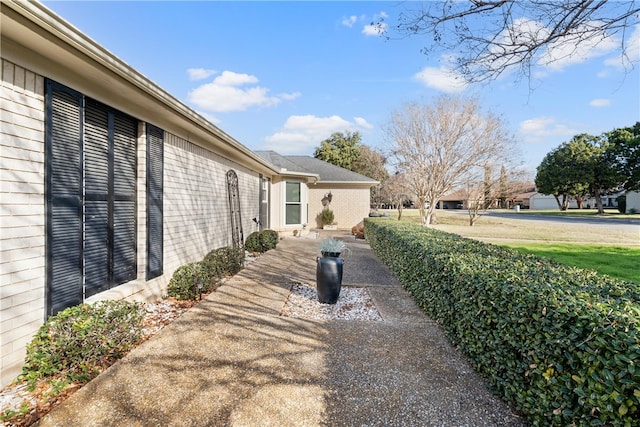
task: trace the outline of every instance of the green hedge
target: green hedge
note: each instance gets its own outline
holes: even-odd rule
[[[245,250],[252,252],[263,253],[271,249],[275,249],[279,240],[279,236],[278,232],[274,230],[267,229],[265,230],[252,232],[247,238],[245,242]]]
[[[640,424],[640,366],[640,336],[637,329],[640,319],[640,285],[615,279],[587,270],[570,267],[553,261],[412,224],[365,219],[366,238],[377,255],[392,271],[426,313],[441,325],[452,342],[471,360],[476,370],[488,380],[489,384],[534,425],[595,425],[628,426]]]
[[[173,274],[168,285],[167,290],[168,296],[174,297],[180,300],[196,300],[204,293],[212,292],[219,284],[222,278],[237,274],[244,266],[244,260],[245,252],[243,248],[229,246],[212,250],[199,262],[191,263],[180,266]]]

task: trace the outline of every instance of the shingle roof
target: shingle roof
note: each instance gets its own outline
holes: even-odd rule
[[[257,154],[274,165],[280,168],[285,168],[290,172],[301,172],[319,174],[319,182],[345,182],[378,183],[373,179],[337,166],[310,156],[292,155],[294,156],[284,156],[279,154],[274,151],[256,151]]]

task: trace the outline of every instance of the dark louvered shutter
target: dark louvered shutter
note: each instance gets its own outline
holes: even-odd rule
[[[147,136],[147,190],[146,194],[147,212],[147,264],[146,279],[150,280],[163,274],[163,151],[164,131],[152,125],[147,124],[146,132]]]
[[[96,101],[87,98],[85,110],[85,218],[84,253],[85,270],[85,298],[136,278],[136,153],[137,121]]]
[[[136,183],[137,163],[136,159],[137,121],[123,113],[115,112],[113,119],[113,244],[113,284],[117,285],[135,279],[137,274],[136,245]]]
[[[65,308],[82,302],[83,269],[82,238],[82,184],[83,180],[82,157],[82,96],[78,93],[51,81],[47,81],[46,116],[46,134],[45,138],[46,152],[46,188],[47,214],[46,233],[47,237],[46,250],[47,274],[47,315],[53,315]]]
[[[109,113],[103,105],[87,98],[85,109],[84,153],[85,157],[85,229],[84,246],[85,268],[85,290],[86,296],[90,296],[109,288],[110,280],[110,234],[109,226],[110,222],[109,205],[110,150],[109,133]]]

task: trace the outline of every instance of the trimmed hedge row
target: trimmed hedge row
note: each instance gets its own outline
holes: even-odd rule
[[[640,336],[638,330],[640,319],[640,285],[615,279],[587,270],[575,268],[535,256],[412,224],[365,219],[365,229],[368,242],[378,257],[387,265],[426,313],[443,327],[451,341],[466,355],[494,389],[535,425],[592,425],[631,426],[640,424],[640,365]]]
[[[207,293],[215,289],[218,285],[223,277],[234,275],[243,268],[245,252],[243,248],[229,246],[212,250],[199,262],[190,263],[180,266],[173,274],[168,285],[167,290],[168,295],[180,300],[196,300],[203,293]]]

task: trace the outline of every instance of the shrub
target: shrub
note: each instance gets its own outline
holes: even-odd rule
[[[626,197],[625,195],[621,195],[616,198],[617,206],[617,208],[620,213],[626,213]]]
[[[144,312],[140,304],[122,301],[101,301],[92,305],[84,304],[68,308],[49,318],[40,328],[32,340],[27,346],[25,362],[21,377],[29,382],[32,388],[37,380],[53,377],[68,382],[87,382],[128,352],[140,341]]]
[[[324,208],[319,215],[319,221],[321,226],[328,225],[332,225],[334,222],[334,218],[335,220],[334,214],[332,210],[328,208]]]
[[[245,242],[245,249],[250,252],[257,252],[261,253],[264,252],[262,242],[261,233],[257,231],[250,233]]]
[[[167,291],[169,296],[173,297],[179,300],[196,300],[200,294],[198,287],[199,282],[203,293],[207,281],[211,279],[203,269],[200,263],[196,262],[183,265],[176,269],[168,285]]]
[[[245,242],[245,249],[251,252],[255,252],[262,253],[275,248],[279,240],[279,234],[274,230],[264,230],[259,232],[257,231],[250,234],[247,238]]]
[[[218,283],[220,278],[238,273],[243,268],[244,262],[244,248],[229,246],[211,250],[204,258],[201,263],[202,265],[203,275],[208,281],[214,285]]]
[[[640,284],[621,281],[586,270],[571,267],[545,259],[412,224],[365,219],[365,229],[368,241],[375,252],[390,268],[421,307],[442,326],[450,339],[471,361],[478,372],[486,378],[493,389],[498,392],[534,425],[638,425],[640,418],[640,370],[634,366],[640,362]]]
[[[269,229],[267,229],[262,231],[263,240],[264,244],[264,248],[267,250],[275,249],[279,240],[279,235],[277,231]]]

